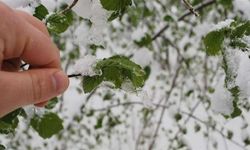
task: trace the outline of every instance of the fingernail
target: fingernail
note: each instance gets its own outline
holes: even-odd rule
[[[60,72],[56,72],[52,77],[52,80],[55,88],[58,94],[59,92],[60,94],[64,92],[67,88],[68,84],[68,79],[64,72],[62,71],[58,71]]]

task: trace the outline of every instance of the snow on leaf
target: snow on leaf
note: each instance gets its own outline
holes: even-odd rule
[[[49,30],[50,31],[55,33],[58,34],[65,32],[72,23],[72,18],[73,16],[69,14],[68,14],[55,13],[51,15],[46,19],[46,23]]]
[[[114,56],[109,58],[98,61],[95,67],[96,70],[100,70],[102,73],[101,75],[97,75],[92,77],[86,75],[83,79],[83,88],[85,92],[90,92],[98,86],[103,82],[105,81],[110,82],[114,84],[115,88],[120,88],[122,87],[124,82],[128,80],[132,83],[132,85],[135,89],[143,86],[145,81],[145,77],[146,75],[143,69],[138,65],[131,61],[126,57],[122,56]]]
[[[95,76],[97,73],[98,72],[94,69],[97,62],[97,60],[95,56],[89,55],[87,55],[83,57],[76,61],[76,62],[73,68],[74,68],[76,74],[81,74],[83,76]]]

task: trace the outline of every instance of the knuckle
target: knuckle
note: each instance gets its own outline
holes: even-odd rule
[[[30,98],[31,96],[31,101],[36,101],[42,99],[43,84],[44,84],[42,79],[37,76],[37,75],[30,73],[28,73],[30,77],[31,81],[31,88],[33,88],[29,91],[31,91],[31,95]]]

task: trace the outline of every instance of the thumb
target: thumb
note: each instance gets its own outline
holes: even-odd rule
[[[29,71],[21,72],[16,72],[14,73],[10,72],[6,72],[0,71],[0,96],[1,94],[0,102],[0,115],[5,114],[19,107],[31,104],[39,103],[50,99],[60,94],[65,91],[69,84],[68,78],[61,70],[57,69],[34,69]]]

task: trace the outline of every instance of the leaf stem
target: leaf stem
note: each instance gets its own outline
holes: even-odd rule
[[[71,78],[83,76],[80,74],[72,74],[67,76],[69,77],[67,78]]]
[[[80,74],[71,74],[67,76],[69,77],[67,78],[71,78],[83,76]],[[23,64],[19,67],[25,71],[27,69],[23,68],[25,67],[30,64],[25,63]]]

